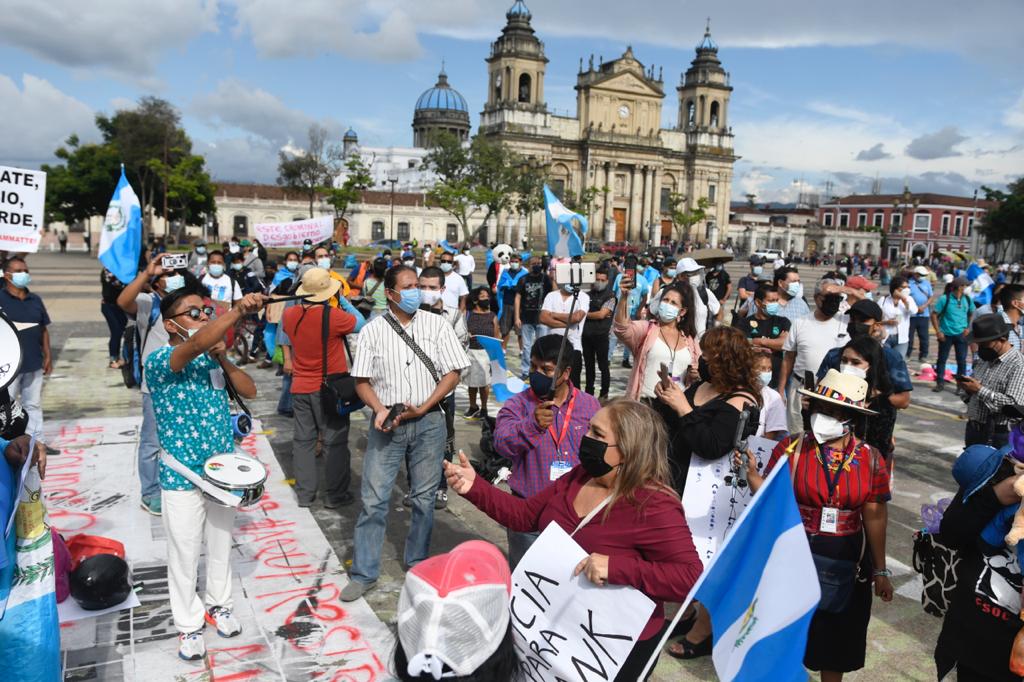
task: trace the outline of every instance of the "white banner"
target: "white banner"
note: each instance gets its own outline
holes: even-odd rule
[[[752,498],[749,487],[735,487],[724,480],[732,471],[732,455],[712,460],[705,460],[694,453],[692,457],[682,500],[687,522],[698,554],[706,567],[723,542],[724,538]],[[777,442],[761,437],[749,437],[748,446],[757,460],[759,470],[763,471]]]
[[[330,216],[322,216],[306,220],[276,223],[254,224],[255,235],[266,248],[298,247],[302,245],[305,239],[309,239],[315,244],[332,238],[334,230],[334,219]]]
[[[46,180],[46,173],[42,171],[0,166],[0,249],[15,252],[37,252],[44,220],[44,207]]]
[[[561,527],[551,522],[523,557],[512,576],[513,587],[510,604],[511,622],[523,680],[535,682],[584,682],[598,680],[613,680],[632,649],[655,607],[655,603],[636,589],[626,586],[596,586],[583,575],[572,577],[575,566],[588,555]]]

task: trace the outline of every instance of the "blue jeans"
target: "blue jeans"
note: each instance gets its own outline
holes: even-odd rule
[[[918,357],[921,362],[926,362],[929,349],[929,327],[930,321],[928,316],[912,316],[910,319],[910,325],[906,357],[909,359],[912,353],[912,349],[915,335],[919,337],[919,350]]]
[[[138,467],[142,499],[146,499],[160,494],[159,476],[159,460],[160,448],[154,410],[151,395],[147,392],[142,394],[143,414],[138,449]]]
[[[533,345],[536,339],[547,334],[547,330],[546,326],[539,324],[529,324],[523,323],[521,329],[523,347],[520,365],[520,376],[525,380],[529,374],[530,368],[530,359]]]
[[[397,474],[404,460],[410,477],[411,521],[404,552],[405,566],[412,566],[428,557],[433,522],[435,495],[438,486],[439,464],[443,454],[446,430],[443,412],[434,411],[419,419],[400,424],[389,432],[381,432],[370,426],[363,466],[361,489],[362,507],[355,526],[353,563],[350,574],[351,579],[366,584],[376,581],[380,573],[381,549],[385,539],[388,512]]]
[[[290,391],[292,383],[292,376],[288,374],[282,374],[282,386],[277,409],[277,413],[289,413],[293,411],[293,403],[292,396]]]
[[[951,348],[955,350],[955,355],[957,366],[957,374],[963,375],[966,371],[967,342],[965,338],[961,333],[957,335],[946,335],[943,340],[939,341],[938,357],[936,365],[937,384],[941,386],[945,380],[945,368],[949,353]]]

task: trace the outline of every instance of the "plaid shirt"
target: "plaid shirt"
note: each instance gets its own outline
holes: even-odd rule
[[[494,445],[497,452],[511,461],[513,470],[508,485],[514,492],[524,497],[531,497],[552,483],[550,476],[551,464],[557,461],[567,462],[571,468],[578,464],[578,452],[582,436],[586,434],[591,419],[601,406],[595,397],[573,387],[571,396],[560,406],[553,406],[553,423],[549,429],[541,430],[535,421],[534,412],[540,402],[531,390],[527,389],[509,398],[497,415],[494,436]],[[562,432],[566,413],[573,395],[575,396],[569,424],[557,450],[551,430],[560,436]]]
[[[994,361],[988,362],[977,360],[974,366],[974,376],[983,387],[974,395],[965,395],[964,399],[968,404],[967,419],[984,424],[992,417],[996,426],[1007,425],[1008,419],[1002,415],[1001,410],[1004,405],[1024,404],[1024,357],[1016,349],[1010,349]]]

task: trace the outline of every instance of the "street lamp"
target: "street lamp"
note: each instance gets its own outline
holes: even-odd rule
[[[395,186],[398,181],[398,178],[394,176],[389,176],[385,182],[390,183],[391,187],[390,194],[390,238],[393,242],[395,238],[394,223],[394,204]]]
[[[910,262],[912,258],[912,245],[913,225],[911,225],[911,237],[907,237],[907,226],[909,209],[913,208],[915,212],[921,200],[917,197],[914,197],[905,184],[902,195],[892,201],[894,210],[900,210],[902,217],[902,221],[901,226],[903,230],[904,234],[903,238],[907,247],[906,251],[907,261]],[[927,239],[926,237],[926,257],[930,251],[930,231]]]

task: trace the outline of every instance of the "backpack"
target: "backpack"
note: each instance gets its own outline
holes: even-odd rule
[[[703,284],[695,288],[700,299],[703,303],[707,311],[705,331],[709,330],[715,326],[715,316],[712,314],[708,305],[709,299],[707,286]],[[702,330],[698,330],[699,333]]]
[[[122,336],[121,351],[120,358],[123,362],[121,369],[123,383],[129,389],[141,386],[143,370],[141,354],[150,330],[160,315],[159,298],[154,294],[146,336],[144,338],[139,332],[137,324],[131,323],[127,325]]]

